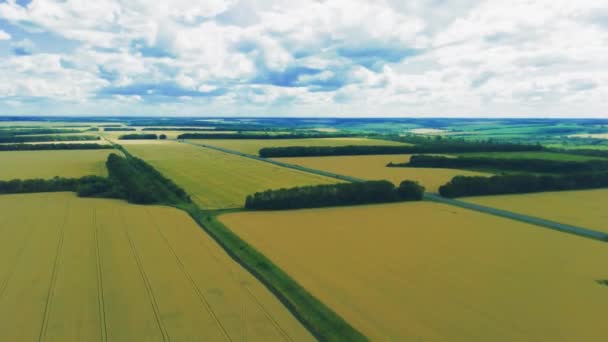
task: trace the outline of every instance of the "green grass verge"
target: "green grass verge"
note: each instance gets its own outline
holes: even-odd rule
[[[234,233],[217,219],[217,215],[226,211],[202,211],[193,205],[177,206],[188,212],[193,218],[232,258],[264,284],[313,335],[320,341],[368,341],[368,339],[333,311],[316,298],[267,258]]]

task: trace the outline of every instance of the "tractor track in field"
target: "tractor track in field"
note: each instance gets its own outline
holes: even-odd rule
[[[48,323],[49,319],[54,296],[55,286],[56,286],[58,269],[61,267],[61,259],[63,252],[63,248],[65,233],[65,227],[68,220],[70,208],[70,201],[68,201],[66,207],[66,213],[63,222],[59,228],[59,240],[57,244],[56,252],[53,265],[49,287],[47,294],[45,305],[43,313],[43,319],[42,324],[40,329],[38,341],[43,341],[46,335],[46,332],[48,328]]]
[[[144,269],[140,258],[135,245],[129,233],[128,225],[125,224],[124,232],[130,246],[131,252],[135,260],[139,272],[147,292],[149,299],[150,303],[152,307],[155,318],[163,339],[163,341],[172,341],[164,325],[160,314],[160,310],[152,289],[149,279],[146,274]],[[124,218],[121,211],[121,217],[124,223]]]
[[[5,274],[2,281],[0,283],[0,300],[4,296],[4,292],[14,273],[17,268],[17,265],[21,259],[24,251],[29,243],[35,229],[32,225],[24,237],[21,245],[18,250],[13,263],[12,262],[12,266]]]
[[[232,339],[225,328],[222,324],[217,315],[211,306],[209,302],[188,271],[186,270],[185,266],[171,245],[166,237],[162,232],[156,221],[152,220],[156,229],[166,245],[171,252],[175,258],[181,271],[188,280],[199,298],[203,306],[212,318],[218,327],[224,337],[228,341],[232,341]],[[152,216],[147,208],[146,209],[149,217],[152,218]]]
[[[35,229],[31,219],[34,217],[32,216],[28,216],[30,224],[28,231],[23,238],[21,245],[18,250],[13,263],[9,270],[5,273],[5,277],[0,282],[0,300],[3,296],[6,288],[16,269],[16,267],[20,260],[22,256],[24,251],[29,243],[30,239],[33,234],[32,234]]]
[[[107,328],[106,321],[105,302],[103,288],[103,279],[102,262],[100,250],[101,250],[99,236],[99,229],[97,219],[97,208],[95,208],[93,213],[94,229],[94,237],[95,245],[97,276],[97,285],[99,313],[100,325],[101,341],[106,342],[107,340]]]
[[[459,200],[446,198],[434,193],[425,193],[424,199],[430,201],[441,203],[500,217],[527,223],[561,232],[575,235],[604,242],[608,242],[608,234],[591,229],[583,227],[574,226],[531,216],[521,214],[509,211],[474,204]],[[201,144],[177,139],[178,142],[215,150],[222,152],[253,159],[292,169],[333,178],[340,180],[352,182],[362,182],[367,180],[354,177],[347,176],[287,163],[260,157],[253,155],[206,144]]]

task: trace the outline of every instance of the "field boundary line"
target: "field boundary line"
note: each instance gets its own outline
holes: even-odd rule
[[[574,226],[544,219],[532,216],[524,215],[509,211],[470,203],[458,200],[446,198],[434,193],[424,193],[425,200],[441,203],[488,214],[531,224],[555,230],[560,232],[572,234],[604,242],[608,242],[608,233],[603,233],[592,229]],[[367,180],[354,177],[346,176],[323,171],[268,159],[249,154],[218,147],[206,144],[200,144],[188,141],[180,140],[176,140],[179,142],[194,145],[257,160],[293,169],[334,178],[341,180],[353,182],[363,182]]]
[[[425,194],[425,199],[430,201],[459,207],[496,216],[510,219],[558,231],[604,242],[608,242],[608,233],[599,232],[591,229],[574,226],[544,219],[486,206],[453,199],[445,198],[436,194],[429,194]]]
[[[58,270],[60,266],[65,234],[65,227],[67,223],[68,219],[68,215],[70,211],[70,201],[68,200],[66,207],[66,213],[63,222],[60,226],[59,239],[57,246],[56,251],[49,287],[47,294],[44,311],[43,312],[43,319],[39,334],[38,341],[43,341],[45,337],[48,328],[48,324],[52,303],[53,303],[54,293],[57,277]]]
[[[152,219],[153,223],[159,234],[175,258],[181,271],[186,277],[197,294],[201,302],[207,311],[218,326],[222,334],[228,341],[232,341],[232,339],[212,308],[210,304],[204,294],[196,284],[193,278],[185,268],[185,266],[171,245],[166,237],[162,232],[156,221]],[[146,208],[149,217],[152,218],[148,208]]]
[[[99,229],[97,219],[97,208],[94,208],[93,217],[94,224],[95,226],[94,235],[96,254],[97,282],[99,314],[101,334],[101,339],[103,342],[107,341],[107,327],[106,323],[105,302],[103,290],[103,276],[102,263],[100,251],[100,241],[98,237],[98,233]]]
[[[135,260],[141,277],[144,283],[144,286],[148,295],[150,303],[152,307],[154,315],[162,335],[164,341],[171,341],[170,337],[168,334],[160,316],[160,311],[155,297],[148,278],[146,274],[140,259],[135,245],[129,233],[129,228],[125,226],[124,231],[130,246],[132,254]],[[121,216],[123,219],[124,224],[124,218],[121,211]]]
[[[366,180],[354,177],[342,175],[297,165],[278,161],[253,155],[219,147],[207,144],[201,144],[183,140],[177,140],[178,142],[192,145],[207,148],[218,151],[243,157],[248,158],[275,165],[299,171],[304,172],[310,173],[327,177],[350,182],[365,182]]]

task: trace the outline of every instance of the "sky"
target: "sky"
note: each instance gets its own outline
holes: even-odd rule
[[[324,1],[288,0],[93,0],[76,0],[0,0],[0,115],[105,115],[375,117],[608,117],[608,0],[505,0],[488,1],[462,0],[328,0]]]

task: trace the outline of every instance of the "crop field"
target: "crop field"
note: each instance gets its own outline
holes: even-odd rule
[[[608,189],[596,189],[590,190],[550,192],[526,194],[491,196],[487,196],[463,198],[465,201],[506,210],[531,216],[534,216],[550,220],[605,232],[608,232],[608,210],[606,210],[606,201],[608,198]]]
[[[58,150],[36,151],[4,151],[0,152],[0,180],[8,180],[18,178],[24,179],[31,178],[43,178],[48,179],[56,176],[67,177],[81,177],[87,175],[98,175],[103,176],[107,175],[107,170],[105,166],[105,162],[109,154],[116,151],[103,149],[105,150]]]
[[[233,150],[258,156],[258,152],[261,148],[270,147],[308,146],[336,146],[359,145],[364,145],[368,146],[379,145],[385,146],[392,145],[411,145],[409,144],[384,140],[360,138],[312,138],[308,139],[202,139],[190,140],[193,142],[205,144]]]
[[[98,199],[81,199],[70,193],[6,195],[0,197],[0,340],[5,341],[201,341],[239,340],[270,341],[287,340],[306,341],[314,339],[265,287],[237,264],[184,212],[168,207],[130,205],[121,201]]]
[[[273,165],[259,161],[188,144],[169,141],[161,142],[140,142],[123,143],[128,151],[150,163],[166,176],[172,179],[179,185],[186,189],[196,203],[205,208],[230,208],[243,207],[247,195],[263,190],[297,186],[336,183],[337,181],[333,179]]]
[[[608,306],[608,289],[599,282],[608,277],[606,244],[514,221],[446,205],[427,202],[288,211],[231,213],[220,216],[221,221],[268,257],[314,295],[373,340],[416,341],[605,341],[605,313]]]
[[[457,175],[469,176],[474,175],[479,175],[484,176],[489,174],[484,173],[451,169],[427,168],[409,168],[385,167],[390,162],[401,163],[409,161],[410,155],[370,155],[366,156],[346,156],[312,157],[276,158],[280,161],[349,176],[370,180],[377,180],[384,179],[398,184],[405,179],[417,181],[426,187],[426,191],[433,192],[437,192],[438,187],[446,183]]]
[[[563,153],[547,152],[484,152],[480,153],[461,153],[457,155],[465,157],[476,157],[493,158],[516,159],[538,159],[545,160],[568,161],[585,161],[592,160],[605,159],[607,158],[593,156],[577,155]]]

